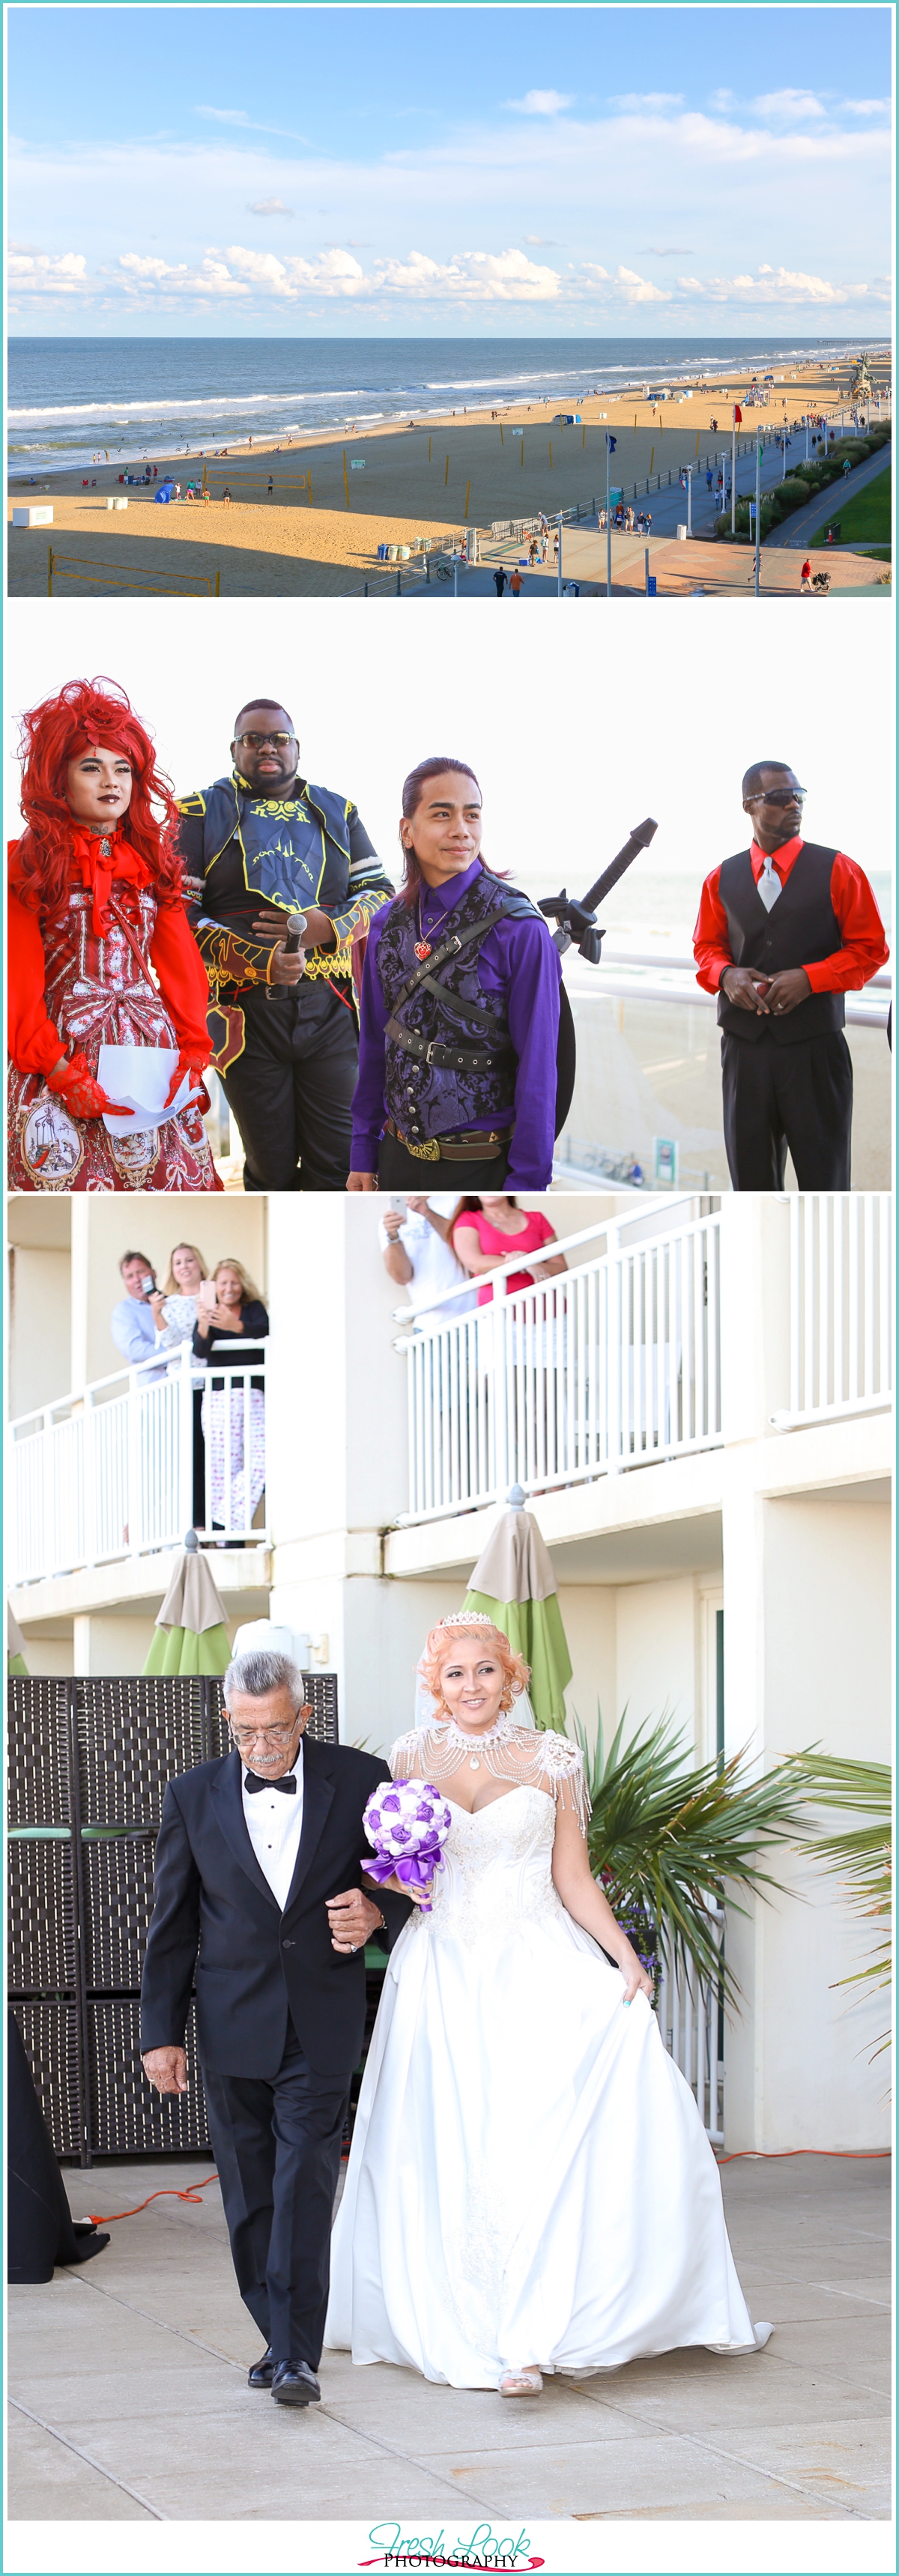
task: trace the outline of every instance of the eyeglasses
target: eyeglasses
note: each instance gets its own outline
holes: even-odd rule
[[[264,733],[249,730],[237,738],[240,746],[245,749],[250,748],[256,750],[268,744],[283,750],[296,739],[292,733],[281,731]]]
[[[803,803],[808,792],[800,788],[782,788],[769,791],[760,792],[746,801],[750,804],[762,803],[782,808],[786,808],[795,803]]]
[[[298,1717],[290,1728],[256,1729],[238,1729],[232,1726],[230,1730],[235,1744],[239,1750],[258,1743],[277,1751],[289,1745],[296,1730]]]

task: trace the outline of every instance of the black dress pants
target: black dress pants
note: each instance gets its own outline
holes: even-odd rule
[[[321,2355],[329,2287],[331,2229],[350,2080],[316,2075],[289,2024],[285,2055],[273,2081],[204,2072],[211,2140],[220,2181],[234,2267],[241,2296],[276,2361],[303,2361],[316,2371]]]
[[[768,1035],[755,1042],[739,1038],[727,1030],[722,1032],[723,1125],[728,1162],[733,1189],[775,1192],[783,1190],[788,1148],[792,1158],[799,1190],[850,1190],[850,1168],[853,1079],[849,1047],[841,1030],[781,1045]]]
[[[244,1002],[245,1050],[222,1079],[229,1107],[238,1124],[245,1151],[244,1185],[245,1191],[343,1190],[350,1164],[351,1106],[357,1076],[358,1045],[354,1010],[324,980],[302,980],[295,990],[277,987],[248,993]]]
[[[446,1191],[458,1188],[460,1194],[502,1187],[507,1177],[511,1145],[501,1146],[494,1159],[479,1157],[470,1163],[442,1158],[424,1159],[414,1155],[395,1137],[387,1133],[381,1139],[378,1158],[379,1189],[413,1189],[424,1193],[436,1188]]]

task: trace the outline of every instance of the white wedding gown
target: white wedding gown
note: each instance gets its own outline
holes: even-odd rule
[[[343,2199],[335,2223],[326,2344],[349,2349],[356,2363],[391,2362],[453,2386],[497,2388],[502,2373],[530,2362],[546,2371],[587,2372],[684,2345],[753,2346],[753,2332],[728,2243],[718,2173],[692,2094],[664,2048],[656,2017],[642,1994],[624,2008],[622,1976],[563,1907],[551,1877],[555,1801],[529,1784],[505,1793],[472,1815],[456,1804],[429,1915],[415,1913],[390,1957],[361,2092]]]

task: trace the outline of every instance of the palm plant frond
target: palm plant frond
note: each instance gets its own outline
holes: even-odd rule
[[[726,1889],[730,1907],[745,1913],[736,1891],[761,1897],[783,1890],[783,1883],[762,1865],[762,1856],[781,1844],[794,1844],[807,1821],[805,1787],[785,1766],[755,1778],[749,1776],[744,1752],[719,1762],[688,1766],[681,1736],[667,1720],[641,1727],[622,1750],[625,1710],[605,1754],[601,1723],[592,1749],[577,1717],[573,1726],[584,1757],[591,1816],[588,1837],[591,1864],[615,1910],[638,1909],[655,1930],[658,1951],[667,1964],[694,1967],[701,1980],[719,1983],[731,2008],[738,2006],[738,1983],[721,1953],[717,1912]]]
[[[799,1849],[818,1860],[826,1871],[844,1878],[849,1903],[857,1914],[877,1922],[892,1916],[892,1779],[890,1765],[850,1758],[825,1757],[812,1753],[793,1757],[793,1768],[804,1777],[810,1798],[817,1807],[870,1816],[872,1821],[832,1835],[815,1834],[800,1841]],[[889,1933],[883,1934],[865,1965],[836,1981],[841,1986],[889,1988],[892,1980],[892,1941]],[[889,2044],[889,2032],[881,2034],[872,2055],[878,2056]]]

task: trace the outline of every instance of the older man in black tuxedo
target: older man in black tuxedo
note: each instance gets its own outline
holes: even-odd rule
[[[350,2078],[362,2051],[365,2011],[364,1944],[380,1923],[391,1946],[412,1909],[403,1896],[368,1896],[359,1883],[367,1849],[361,1819],[368,1795],[389,1776],[385,1762],[353,1748],[302,1742],[308,1714],[298,1669],[284,1656],[251,1651],[231,1663],[223,1687],[235,1750],[168,1784],[157,1848],[155,1905],[147,1943],[142,1996],[142,2063],[160,2094],[183,2092],[187,2085],[184,2037],[192,1988],[196,1981],[198,2045],[237,2283],[268,2348],[249,2373],[250,2386],[270,2389],[278,2403],[302,2406],[319,2401],[318,2370],[328,2296],[330,2232]]]

